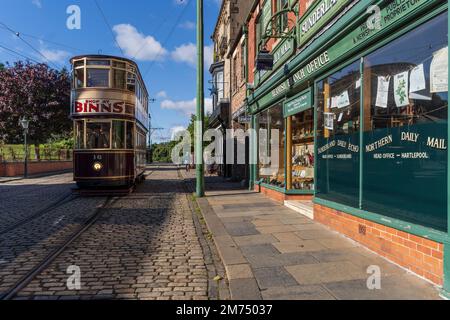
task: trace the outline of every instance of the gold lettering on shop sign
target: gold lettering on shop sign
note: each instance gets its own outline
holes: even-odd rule
[[[445,139],[436,138],[428,137],[427,140],[427,146],[429,146],[429,147],[441,150],[446,150],[447,148],[446,144]]]
[[[404,141],[415,142],[415,144],[418,140],[419,135],[418,133],[408,132],[401,132],[401,140]]]
[[[389,144],[393,142],[393,138],[392,135],[391,135],[384,137],[377,141],[368,145],[366,145],[366,152],[371,152],[377,149]]]

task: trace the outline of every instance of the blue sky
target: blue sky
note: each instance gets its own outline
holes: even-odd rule
[[[109,54],[122,56],[121,47],[126,57],[133,58],[139,65],[151,97],[157,99],[156,103],[150,104],[153,126],[167,129],[155,134],[154,139],[170,138],[173,131],[186,126],[189,121],[190,113],[195,110],[196,83],[196,31],[195,27],[196,17],[196,0],[97,0],[101,10],[100,12],[94,0],[2,0],[2,8],[0,12],[0,22],[13,30],[21,33],[21,37],[33,47],[36,51],[0,24],[0,46],[16,51],[16,53],[0,48],[0,62],[24,60],[18,53],[38,61],[46,62],[55,67],[69,66],[68,60],[71,56],[88,53],[95,54]],[[220,0],[204,0],[205,14],[205,52],[206,56],[205,77],[205,95],[207,108],[210,108],[208,64],[212,61],[212,43],[211,38],[220,6]],[[70,5],[78,5],[81,10],[81,30],[69,30],[65,24],[70,15],[65,12]],[[103,21],[102,10],[111,28]]]

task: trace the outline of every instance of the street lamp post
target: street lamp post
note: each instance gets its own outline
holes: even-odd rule
[[[23,117],[19,122],[23,129],[24,139],[24,150],[25,148],[24,157],[24,178],[27,178],[28,176],[28,149],[27,136],[29,128],[29,123],[30,121],[25,117]]]
[[[203,0],[197,0],[197,50],[198,54],[197,69],[197,98],[195,138],[196,182],[196,193],[197,197],[203,197],[205,192],[204,187],[204,176],[203,153],[203,143],[202,139],[203,135],[204,117],[204,39],[203,6]]]

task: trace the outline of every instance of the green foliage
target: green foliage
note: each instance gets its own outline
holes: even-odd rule
[[[172,150],[175,146],[178,143],[175,141],[169,141],[171,142],[161,143],[156,143],[152,145],[152,158],[154,162],[170,163],[172,162],[171,158],[171,154]]]

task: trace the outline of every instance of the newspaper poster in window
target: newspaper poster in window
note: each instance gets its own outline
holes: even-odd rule
[[[376,106],[384,108],[387,108],[388,96],[389,87],[390,81],[390,76],[385,77],[383,76],[378,76],[377,96],[376,97]]]
[[[336,104],[338,108],[343,108],[350,105],[349,95],[347,90],[340,94],[337,98],[336,96],[337,101]]]
[[[430,93],[448,92],[448,46],[437,51],[433,55],[433,59],[431,63],[430,70]]]
[[[409,101],[408,94],[409,91],[408,86],[408,80],[409,72],[405,71],[394,76],[394,96],[397,107],[401,107],[409,105]]]
[[[324,113],[324,128],[330,130],[334,130],[334,113]]]
[[[424,67],[422,63],[411,70],[410,77],[410,88],[409,92],[412,93],[427,89],[426,88],[426,85],[424,71]]]

